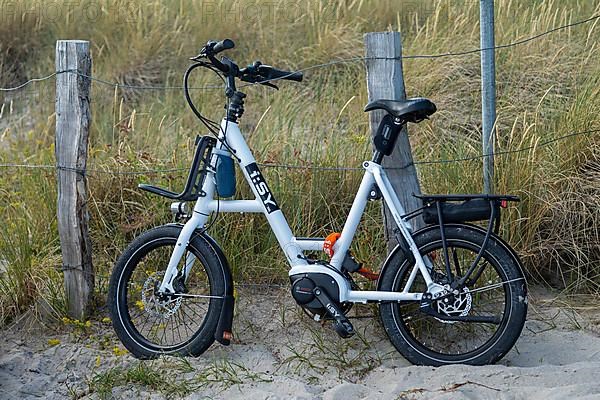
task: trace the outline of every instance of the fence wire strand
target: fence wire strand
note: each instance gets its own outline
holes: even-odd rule
[[[84,269],[83,265],[68,265],[56,264],[49,267],[59,273],[72,272],[81,274],[85,276],[91,276],[97,279],[101,279],[106,281],[110,281],[111,275],[96,271],[95,267],[89,271]],[[288,289],[290,284],[271,282],[273,283],[264,282],[266,283],[254,282],[242,282],[234,282],[234,287],[237,289],[243,288],[244,289],[262,289],[266,288],[283,289]]]
[[[0,92],[7,92],[16,91],[25,87],[34,82],[39,82],[47,80],[52,78],[59,74],[67,72],[68,71],[58,71],[50,74],[44,77],[34,78],[30,79],[27,81],[15,87],[5,88],[0,88]]]

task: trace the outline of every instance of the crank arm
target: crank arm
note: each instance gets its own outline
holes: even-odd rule
[[[343,312],[331,299],[321,288],[317,286],[313,290],[314,295],[321,304],[325,308],[327,312],[335,321],[333,326],[335,331],[343,338],[347,338],[353,336],[355,332],[352,325]]]

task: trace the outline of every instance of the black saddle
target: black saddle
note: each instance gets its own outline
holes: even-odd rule
[[[383,99],[375,100],[367,104],[364,110],[366,112],[379,109],[383,109],[393,116],[407,122],[419,122],[436,112],[437,109],[434,103],[425,98],[411,98],[404,100],[387,100]]]

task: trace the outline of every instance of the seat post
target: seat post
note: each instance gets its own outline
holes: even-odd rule
[[[373,157],[372,162],[377,163],[375,164],[381,165],[384,155],[383,153],[377,150],[376,150],[373,155]]]

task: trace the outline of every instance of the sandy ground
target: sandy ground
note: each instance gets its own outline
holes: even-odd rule
[[[370,318],[353,320],[360,334],[348,340],[340,339],[329,329],[312,322],[297,309],[285,290],[269,290],[256,294],[240,292],[235,325],[236,340],[229,348],[215,344],[201,358],[184,360],[171,358],[142,363],[113,349],[119,345],[106,322],[95,321],[90,328],[77,329],[71,325],[58,329],[40,328],[25,319],[2,332],[0,359],[0,399],[124,398],[161,399],[174,397],[164,382],[179,390],[179,396],[189,399],[324,399],[328,400],[377,399],[600,399],[600,313],[592,306],[577,308],[563,307],[545,291],[534,290],[530,298],[530,310],[526,327],[516,346],[499,364],[484,367],[452,366],[437,368],[412,366],[394,350],[377,322]],[[118,383],[125,376],[137,376],[132,372],[146,367],[156,375],[153,380],[143,375],[134,379],[137,383]],[[371,308],[360,308],[352,312],[362,315],[372,314]]]

